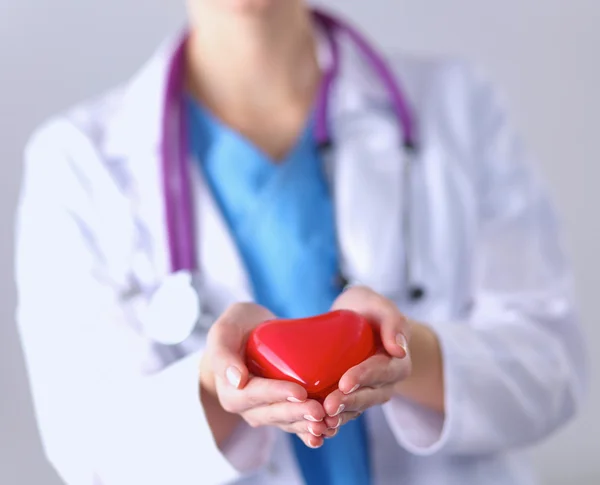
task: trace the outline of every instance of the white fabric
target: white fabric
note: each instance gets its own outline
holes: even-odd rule
[[[399,398],[367,412],[375,485],[533,484],[522,448],[541,440],[566,423],[577,411],[586,382],[584,353],[572,299],[569,269],[563,257],[553,211],[521,145],[488,83],[461,62],[397,58],[393,67],[415,108],[422,147],[411,179],[415,275],[428,291],[425,300],[413,305],[404,297],[402,221],[403,159],[397,125],[379,81],[346,40],[342,40],[342,76],[335,87],[331,118],[337,149],[330,162],[344,269],[352,281],[360,281],[395,300],[404,312],[432,326],[440,337],[444,357],[447,413],[442,417]],[[222,452],[216,447],[199,401],[197,375],[204,339],[201,331],[176,348],[155,344],[140,334],[137,318],[149,292],[168,272],[168,255],[159,162],[159,138],[166,67],[174,48],[168,43],[131,82],[104,97],[49,120],[32,137],[26,150],[24,179],[17,226],[18,323],[27,361],[39,426],[48,458],[68,485],[124,485],[301,484],[301,478],[286,436],[273,430],[241,427]],[[202,301],[216,316],[233,302],[252,299],[248,279],[236,249],[199,173],[194,172]]]

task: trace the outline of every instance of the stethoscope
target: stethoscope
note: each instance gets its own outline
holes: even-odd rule
[[[161,153],[164,198],[171,272],[151,296],[143,323],[143,332],[152,340],[167,345],[174,345],[185,342],[198,326],[209,328],[213,320],[204,309],[197,290],[198,263],[196,253],[195,228],[192,210],[193,204],[190,184],[186,122],[182,99],[184,76],[184,64],[185,42],[183,42],[172,58],[169,69],[165,95]],[[316,105],[314,136],[323,158],[330,155],[335,145],[328,126],[329,102],[332,87],[339,73],[341,55],[336,35],[340,33],[348,36],[380,79],[388,93],[392,107],[401,129],[402,147],[405,152],[404,172],[404,228],[406,297],[413,302],[424,298],[426,290],[414,281],[411,264],[414,247],[411,236],[412,225],[410,187],[410,170],[414,162],[417,149],[416,128],[413,117],[399,84],[384,60],[362,35],[348,24],[321,11],[313,11],[313,17],[324,33],[331,55],[330,65],[324,74]],[[339,280],[340,290],[348,285],[348,281],[340,274]]]

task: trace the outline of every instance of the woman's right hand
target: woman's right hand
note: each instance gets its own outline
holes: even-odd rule
[[[324,420],[326,414],[322,405],[317,401],[307,399],[307,391],[296,383],[261,378],[250,375],[244,361],[244,349],[249,332],[264,321],[275,318],[273,314],[261,306],[250,303],[234,304],[214,323],[208,334],[206,348],[201,365],[200,380],[202,391],[201,395],[206,414],[217,443],[221,445],[231,434],[241,419],[253,427],[268,426],[275,426],[286,432],[297,434],[308,447],[317,448],[323,444],[323,438],[333,436],[337,430],[329,430]]]

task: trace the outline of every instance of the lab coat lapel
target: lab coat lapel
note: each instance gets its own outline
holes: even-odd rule
[[[403,286],[403,193],[404,162],[399,128],[394,113],[389,109],[387,96],[370,70],[362,68],[360,56],[345,44],[342,47],[342,77],[337,81],[333,95],[330,123],[332,127],[335,148],[328,170],[332,176],[342,271],[350,281],[367,285],[378,291],[391,297]]]
[[[150,266],[141,264],[142,258],[138,258],[136,273],[145,275],[149,287],[160,283],[170,271],[168,244],[160,150],[166,83],[170,62],[183,39],[180,35],[166,43],[123,91],[122,107],[112,123],[105,142],[105,149],[112,159],[121,159],[133,182],[130,188],[133,211],[140,224],[142,244],[150,255]],[[199,270],[198,285],[203,302],[212,311],[218,314],[235,301],[247,301],[251,299],[249,279],[235,245],[217,206],[195,162],[190,160],[193,189]]]
[[[406,172],[407,154],[402,148],[402,132],[386,91],[374,71],[365,67],[365,59],[348,43],[342,43],[342,75],[334,91],[330,121],[337,144],[334,155],[330,160],[328,171],[332,175],[343,272],[350,281],[365,284],[396,302],[402,311],[414,318],[426,320],[445,319],[462,313],[468,304],[469,286],[463,281],[456,281],[455,275],[465,274],[469,266],[464,257],[470,253],[468,241],[477,239],[468,234],[464,208],[456,207],[469,191],[462,171],[456,169],[458,164],[449,163],[448,155],[432,147],[445,145],[425,139],[430,134],[422,133],[416,159],[411,162],[410,171]],[[407,250],[410,254],[411,283],[425,288],[426,297],[415,302],[408,299],[405,268]],[[409,94],[415,90],[415,80],[396,72]]]
[[[220,313],[233,303],[253,300],[251,287],[248,275],[234,240],[227,226],[225,219],[214,198],[200,170],[197,169],[198,161],[191,161],[196,196],[195,205],[195,212],[197,216],[196,241],[198,241],[199,281],[202,289],[201,293],[206,301],[204,302],[213,312]]]
[[[160,153],[164,97],[170,61],[181,38],[169,39],[129,82],[115,96],[115,105],[119,107],[107,125],[107,131],[103,140],[103,149],[108,159],[112,160],[115,165],[120,164],[119,168],[128,182],[126,189],[131,202],[134,221],[138,235],[138,239],[134,253],[133,271],[136,278],[146,291],[150,291],[163,280],[170,270],[168,239],[167,234]]]

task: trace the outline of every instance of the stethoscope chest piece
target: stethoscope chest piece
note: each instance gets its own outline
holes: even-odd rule
[[[187,271],[179,271],[168,276],[151,296],[142,322],[144,334],[156,342],[166,345],[177,345],[188,339],[193,332],[199,320],[201,312],[201,303],[197,292],[194,286],[192,274]]]

